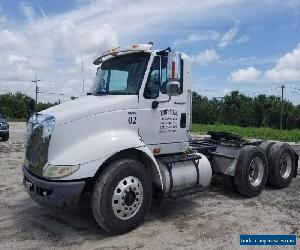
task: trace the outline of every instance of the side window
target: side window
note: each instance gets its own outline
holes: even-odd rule
[[[165,56],[161,56],[163,57],[156,56],[154,59],[145,88],[144,97],[147,99],[155,99],[159,96],[159,92],[163,94],[167,94],[167,62],[168,58]],[[180,90],[180,94],[182,94],[183,90],[183,60],[181,60],[181,69]]]
[[[152,64],[148,78],[147,82],[145,87],[144,96],[146,99],[155,99],[159,96],[160,82],[160,58],[157,56],[156,55]]]

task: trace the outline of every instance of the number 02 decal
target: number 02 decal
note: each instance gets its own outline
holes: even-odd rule
[[[136,124],[137,121],[136,112],[128,112],[128,123],[132,125]]]

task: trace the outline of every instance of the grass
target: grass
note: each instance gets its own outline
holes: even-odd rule
[[[26,118],[7,118],[8,122],[26,122]]]
[[[274,140],[292,142],[300,142],[300,129],[288,130],[281,130],[269,128],[260,128],[246,127],[242,127],[230,125],[217,124],[213,125],[193,124],[192,128],[192,132],[201,134],[205,134],[209,131],[218,131],[231,133],[236,134],[241,136],[245,139],[251,139],[249,138],[257,139]]]

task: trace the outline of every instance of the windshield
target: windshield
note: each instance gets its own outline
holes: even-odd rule
[[[150,53],[143,53],[139,52],[141,53],[136,53],[127,55],[117,56],[108,60],[103,62],[97,71],[96,77],[94,81],[91,89],[90,94],[97,95],[137,95],[150,57]]]

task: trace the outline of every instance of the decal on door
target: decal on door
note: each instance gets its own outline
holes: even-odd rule
[[[134,112],[128,112],[128,123],[131,125],[133,125],[137,123],[137,119],[136,114],[138,113]]]
[[[178,111],[173,109],[165,109],[160,111],[160,128],[159,133],[163,134],[168,133],[173,133],[177,131],[178,125]]]

